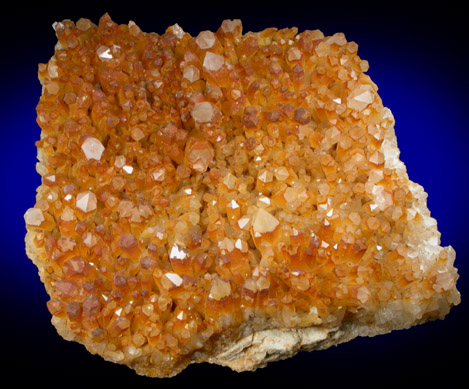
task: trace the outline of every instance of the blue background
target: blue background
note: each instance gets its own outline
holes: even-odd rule
[[[443,377],[447,385],[455,384],[463,372],[466,361],[467,335],[464,330],[468,319],[467,299],[468,253],[467,222],[468,215],[468,118],[468,66],[465,58],[467,50],[464,13],[456,3],[409,5],[395,2],[384,4],[361,2],[344,4],[337,2],[321,5],[312,3],[288,2],[284,5],[233,2],[213,3],[194,1],[188,6],[179,2],[162,6],[155,0],[150,10],[136,0],[121,6],[105,6],[99,3],[61,6],[42,1],[41,6],[14,7],[2,20],[1,47],[3,52],[1,61],[0,120],[0,210],[2,217],[0,224],[2,255],[0,259],[0,317],[2,340],[0,352],[2,372],[20,381],[34,375],[37,382],[45,382],[52,376],[63,382],[64,377],[93,379],[104,378],[110,383],[131,380],[136,384],[169,385],[188,383],[198,384],[203,379],[210,378],[209,384],[232,383],[241,384],[274,382],[333,387],[373,387],[384,382],[403,385],[413,382],[430,386]],[[462,295],[462,303],[451,311],[446,319],[372,338],[360,338],[331,349],[301,354],[285,361],[273,363],[255,373],[236,374],[227,368],[205,364],[191,366],[172,380],[156,380],[137,376],[129,368],[105,362],[98,356],[92,356],[81,345],[67,342],[57,335],[46,307],[48,297],[33,265],[26,256],[24,249],[24,212],[35,203],[35,190],[41,181],[35,170],[36,150],[34,143],[39,137],[35,108],[42,90],[36,75],[38,63],[46,63],[53,54],[56,38],[51,26],[54,21],[87,17],[96,23],[106,11],[116,23],[125,23],[132,19],[146,32],[163,33],[168,26],[177,23],[193,36],[206,29],[216,31],[224,19],[241,18],[244,32],[257,31],[273,26],[280,28],[297,26],[300,32],[306,29],[320,29],[327,35],[344,32],[348,41],[358,42],[360,58],[370,61],[369,75],[378,86],[383,103],[392,110],[396,120],[396,131],[402,159],[412,180],[422,185],[428,194],[428,206],[438,223],[443,245],[452,245],[457,252],[456,263],[460,276],[458,287]]]

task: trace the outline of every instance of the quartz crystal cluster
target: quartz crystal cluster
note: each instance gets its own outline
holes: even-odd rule
[[[39,65],[39,79],[44,88],[37,109],[37,122],[42,130],[39,142],[37,170],[42,179],[34,206],[26,211],[26,248],[51,299],[47,303],[55,327],[64,338],[82,343],[92,353],[133,368],[138,374],[161,377],[176,375],[190,363],[206,361],[228,366],[237,371],[251,370],[303,350],[322,349],[359,336],[373,336],[445,316],[461,300],[456,287],[455,250],[441,246],[436,221],[430,216],[423,188],[409,180],[404,164],[400,160],[390,110],[384,107],[373,82],[366,73],[369,64],[357,55],[357,43],[347,41],[341,32],[326,38],[320,30],[272,29],[242,34],[241,20],[224,20],[217,32],[203,31],[193,38],[176,24],[161,34],[143,32],[134,22],[118,26],[106,13],[96,25],[87,19],[54,23],[58,41],[51,61]]]

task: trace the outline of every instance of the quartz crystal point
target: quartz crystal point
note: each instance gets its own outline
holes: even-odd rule
[[[36,265],[51,301],[47,304],[54,326],[65,339],[76,341],[108,361],[128,365],[139,374],[158,377],[173,376],[191,363],[208,362],[228,366],[237,371],[252,370],[304,350],[322,349],[361,336],[374,336],[443,317],[461,300],[456,287],[455,250],[441,246],[436,221],[430,216],[423,188],[410,180],[399,156],[391,111],[383,106],[376,87],[367,74],[368,62],[357,57],[357,45],[340,33],[326,38],[319,30],[275,29],[243,34],[240,20],[225,20],[216,32],[204,31],[194,38],[175,24],[162,35],[142,32],[134,22],[118,26],[106,13],[96,25],[87,19],[54,23],[58,41],[51,61],[39,65],[39,79],[44,89],[37,108],[37,121],[41,129],[37,169],[42,178],[35,205],[25,212],[27,254]]]

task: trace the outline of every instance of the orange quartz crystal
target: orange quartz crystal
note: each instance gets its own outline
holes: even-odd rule
[[[204,31],[194,38],[174,24],[163,35],[142,32],[134,22],[118,26],[106,13],[97,26],[87,19],[54,23],[58,41],[51,61],[39,65],[39,78],[44,89],[37,108],[37,121],[42,130],[39,142],[37,171],[42,177],[35,206],[25,212],[27,254],[36,265],[50,298],[47,305],[54,325],[64,338],[82,343],[91,352],[113,362],[126,364],[145,376],[174,376],[190,363],[208,361],[247,371],[304,350],[321,349],[359,336],[373,336],[445,316],[460,299],[456,286],[455,252],[451,247],[441,247],[435,219],[430,217],[423,188],[409,180],[396,143],[392,112],[383,106],[375,85],[366,74],[368,63],[357,56],[357,43],[347,42],[342,32],[326,38],[319,30],[299,32],[294,28],[243,33],[240,20],[225,20],[216,32]]]

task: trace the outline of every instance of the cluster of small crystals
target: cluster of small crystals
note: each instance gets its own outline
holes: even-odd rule
[[[38,68],[44,92],[37,107],[37,121],[41,128],[38,170],[42,177],[36,204],[24,214],[28,229],[37,232],[34,243],[41,256],[42,275],[51,296],[48,307],[53,316],[62,319],[76,336],[100,346],[99,353],[117,362],[147,355],[149,364],[182,357],[204,347],[211,337],[250,321],[255,326],[300,327],[318,324],[333,325],[364,310],[376,311],[381,305],[404,299],[419,303],[454,287],[454,276],[436,270],[452,259],[441,249],[436,266],[425,271],[408,249],[406,237],[423,219],[415,209],[407,178],[386,166],[382,143],[394,120],[377,95],[377,88],[366,74],[368,63],[357,56],[357,44],[347,41],[341,32],[327,38],[320,32],[270,28],[261,32],[243,34],[240,20],[225,20],[216,32],[204,31],[194,38],[174,24],[162,35],[142,32],[136,24],[118,25],[105,14],[97,26],[85,19],[55,23],[58,42],[53,59]]]

